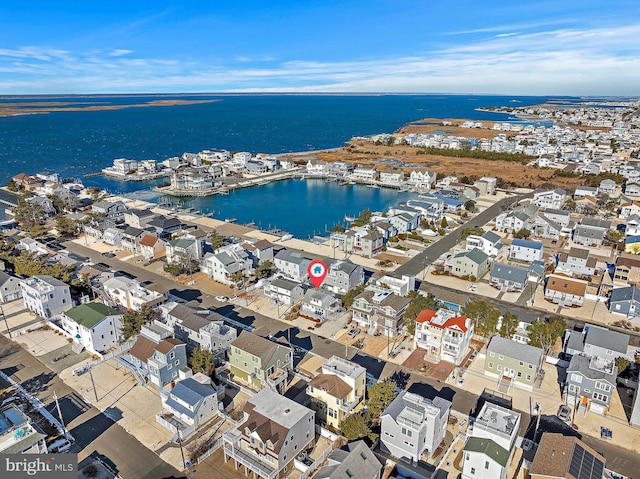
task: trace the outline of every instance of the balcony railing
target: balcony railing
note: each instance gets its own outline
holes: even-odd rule
[[[223,436],[224,444],[224,451],[225,455],[233,459],[238,463],[246,467],[264,479],[272,479],[276,477],[279,471],[272,467],[259,461],[260,460],[239,448],[239,441],[232,442],[228,442],[226,438],[227,433]]]
[[[356,396],[354,399],[348,402],[344,403],[339,406],[339,409],[344,412],[347,413],[351,412],[361,401],[362,400],[362,396]]]

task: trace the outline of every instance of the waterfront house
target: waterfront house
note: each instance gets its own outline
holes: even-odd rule
[[[478,280],[486,274],[489,266],[489,256],[478,248],[471,249],[473,250],[456,253],[451,260],[451,272],[454,276],[461,277],[472,277]]]
[[[635,319],[640,313],[640,289],[635,286],[626,286],[628,287],[616,288],[611,291],[609,298],[608,307],[610,312],[624,315],[631,320]]]
[[[276,270],[287,278],[300,283],[305,282],[308,277],[307,269],[311,261],[309,259],[301,257],[299,253],[293,252],[283,249],[277,253],[274,259],[274,263]]]
[[[177,434],[179,439],[184,440],[194,434],[198,428],[217,416],[219,411],[218,402],[218,391],[212,384],[210,378],[201,373],[191,377],[185,378],[175,383],[174,387],[169,391],[160,390],[160,393],[163,409],[158,415],[156,421],[165,427],[173,434]]]
[[[323,287],[337,294],[345,294],[350,290],[364,283],[364,270],[362,266],[355,264],[348,260],[339,260],[325,259],[328,269],[327,274],[323,283]]]
[[[186,344],[181,341],[170,337],[171,332],[152,323],[143,326],[141,333],[132,347],[121,359],[120,363],[132,371],[136,378],[142,378],[161,388],[176,380],[184,374],[183,369],[187,368]]]
[[[305,292],[301,284],[287,279],[275,279],[264,286],[264,295],[272,300],[276,305],[291,306],[301,300]]]
[[[73,307],[69,286],[61,281],[48,275],[36,276],[20,281],[21,295],[23,299],[25,307],[36,314],[44,318],[50,318],[64,312]]]
[[[462,452],[462,479],[505,479],[514,453],[520,427],[520,413],[511,410],[487,401],[483,405],[477,418],[467,430],[467,439]]]
[[[130,310],[139,311],[145,306],[151,307],[156,306],[165,300],[164,295],[158,292],[152,291],[142,286],[138,281],[122,276],[116,276],[103,282],[102,288],[110,302],[113,302],[114,306],[118,306]]]
[[[544,354],[542,349],[528,345],[522,344],[511,339],[494,336],[488,345],[485,360],[484,375],[498,379],[498,390],[507,393],[512,386],[529,391],[533,390],[535,382],[542,367]]]
[[[157,215],[147,223],[147,227],[155,230],[156,235],[160,238],[164,239],[169,237],[173,233],[181,229],[183,225],[179,219],[175,217],[168,218],[162,215]]]
[[[231,344],[229,355],[230,372],[233,380],[238,380],[259,391],[265,388],[271,389],[282,394],[286,389],[289,374],[293,369],[293,349],[279,342],[272,341],[247,331],[243,331]]]
[[[73,341],[93,353],[101,354],[118,345],[122,338],[121,330],[122,324],[122,312],[97,302],[91,302],[72,308],[61,314],[60,322],[62,327]]]
[[[391,169],[384,170],[380,172],[380,183],[383,185],[398,187],[402,186],[404,182],[404,172],[401,170],[396,170],[389,168]]]
[[[265,479],[282,479],[293,471],[294,460],[315,444],[315,413],[310,409],[270,390],[263,390],[245,403],[241,424],[223,433],[224,448],[223,452],[225,461],[234,460],[236,469],[243,468],[242,474]]]
[[[357,477],[360,479],[380,479],[383,466],[373,452],[363,440],[359,440],[348,444],[332,451],[322,468],[317,471],[314,475],[314,479],[341,479]]]
[[[418,188],[423,189],[430,189],[436,182],[436,172],[430,173],[427,171],[421,171],[413,170],[410,174],[408,179],[408,183]]]
[[[181,171],[174,171],[171,177],[171,184],[170,189],[177,192],[190,192],[207,191],[214,187],[214,181],[212,176],[206,168],[191,168]]]
[[[431,400],[414,393],[402,391],[385,410],[380,417],[381,428],[380,443],[382,449],[401,460],[415,464],[420,460],[427,459],[432,456],[435,451],[444,439],[451,407],[451,402],[438,396]]]
[[[416,214],[412,214],[407,212],[403,212],[389,217],[387,219],[388,222],[394,226],[399,234],[405,234],[415,230],[418,227],[420,215]]]
[[[413,348],[425,349],[424,359],[434,362],[446,361],[457,365],[461,363],[468,353],[471,339],[474,333],[474,323],[465,316],[459,316],[456,312],[440,308],[437,313],[431,310],[422,310],[416,319]]]
[[[311,175],[325,175],[328,173],[329,169],[328,163],[326,161],[313,158],[309,159],[306,165],[306,172]]]
[[[20,285],[20,279],[4,271],[0,271],[0,303],[5,303],[21,298],[22,292]]]
[[[160,257],[162,253],[165,253],[165,241],[158,238],[154,235],[147,233],[140,240],[139,245],[140,253],[145,260],[151,260]]]
[[[104,215],[108,217],[117,221],[124,219],[124,214],[127,209],[123,202],[119,201],[114,201],[102,200],[92,204],[92,212],[98,214]]]
[[[154,213],[149,209],[137,209],[133,208],[125,211],[124,214],[124,220],[126,224],[132,227],[143,229],[147,227],[147,223],[155,217]]]
[[[421,196],[415,200],[408,200],[407,204],[414,208],[424,219],[431,221],[441,221],[441,219],[444,215],[445,203],[443,199],[432,195],[427,196]]]
[[[528,283],[529,277],[529,268],[502,263],[494,262],[491,267],[489,278],[490,284],[504,292],[513,291],[522,292]]]
[[[498,256],[502,251],[503,246],[501,241],[501,237],[495,233],[490,231],[488,231],[480,236],[472,235],[467,236],[465,246],[467,251],[477,248],[490,257],[494,258]]]
[[[597,261],[595,257],[590,257],[590,253],[589,250],[573,247],[567,252],[560,252],[557,256],[557,262],[554,272],[559,273],[566,273],[574,276],[591,277],[595,272]]]
[[[319,373],[308,383],[307,392],[311,399],[309,407],[316,412],[316,420],[322,425],[327,424],[339,431],[339,425],[346,417],[360,409],[364,400],[366,387],[366,369],[362,366],[336,356],[332,356],[323,364]]]
[[[345,178],[351,175],[354,168],[353,164],[349,162],[344,162],[339,161],[335,162],[328,163],[329,173],[341,178]]]
[[[566,403],[575,408],[577,413],[584,416],[588,410],[603,415],[608,409],[611,401],[612,395],[616,393],[616,379],[618,371],[614,361],[597,357],[592,357],[576,354],[572,357],[566,373],[566,380],[564,386],[564,392],[566,396]]]
[[[375,182],[378,176],[378,173],[375,166],[371,165],[357,165],[350,176],[350,180],[351,179],[357,182],[364,182],[371,183]]]
[[[380,327],[384,335],[389,336],[397,336],[400,327],[403,323],[403,315],[412,300],[407,298],[398,296],[388,291],[384,290],[379,291],[371,289],[367,289],[355,298],[352,306],[353,320],[363,327],[370,334],[375,334]]]
[[[345,252],[358,254],[362,256],[370,258],[382,252],[384,247],[384,238],[383,234],[376,230],[356,229],[349,229],[344,235],[345,239],[344,244],[344,250]]]
[[[397,235],[397,229],[390,223],[386,221],[378,221],[372,224],[373,229],[382,235],[383,243],[387,242],[390,238]]]
[[[626,283],[630,285],[635,285],[640,283],[640,259],[638,255],[627,253],[622,253],[616,258],[615,262],[614,281],[618,281]]]
[[[36,458],[35,454],[47,454],[48,451],[46,442],[47,436],[37,425],[33,424],[29,416],[28,416],[16,406],[10,405],[0,412],[0,454],[30,454],[24,457],[26,461],[28,457]],[[20,472],[14,473],[8,471],[8,475],[22,474]]]
[[[543,432],[536,454],[530,469],[529,474],[531,479],[603,479],[606,461],[604,457],[575,436],[566,436],[560,433]]]
[[[547,275],[545,289],[545,299],[562,306],[582,306],[583,304],[588,282],[580,279],[574,279],[563,273],[552,274]]]
[[[34,191],[42,186],[43,180],[39,178],[28,175],[24,173],[21,173],[12,177],[13,182],[19,187],[27,191]]]
[[[567,331],[564,346],[565,355],[568,357],[575,355],[582,355],[590,357],[595,357],[609,361],[614,361],[620,357],[625,357],[631,359],[628,349],[630,339],[628,335],[623,333],[592,325],[588,325],[581,331],[575,330]]]
[[[32,206],[31,211],[35,213],[39,210],[41,215],[40,219],[44,219],[57,214],[57,210],[54,205],[52,200],[46,197],[37,196],[33,196],[25,199],[26,202]]]
[[[324,289],[313,288],[309,288],[305,293],[302,299],[299,315],[308,319],[319,322],[337,319],[343,311],[341,300],[333,293]]]
[[[543,261],[544,248],[542,242],[521,239],[513,239],[512,243],[509,249],[509,259],[511,260],[528,262],[539,261]]]
[[[601,246],[611,225],[610,221],[601,220],[585,217],[580,222],[575,228],[573,236],[573,242],[586,246]]]
[[[539,189],[534,191],[531,203],[542,208],[550,208],[559,209],[564,203],[567,198],[566,191],[560,188],[558,188],[551,190],[543,190]]]
[[[222,316],[216,313],[207,314],[211,311],[198,310],[185,305],[173,302],[163,304],[159,307],[164,324],[173,332],[174,337],[184,342],[189,352],[198,347],[212,352],[215,357],[225,358],[231,344],[237,337],[236,328],[226,325]]]

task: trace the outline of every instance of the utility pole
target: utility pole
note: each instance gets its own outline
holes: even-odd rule
[[[94,380],[92,373],[92,369],[90,366],[89,371],[89,373],[92,385],[94,392],[96,403],[99,401],[98,398],[97,392]]]
[[[53,395],[56,404],[56,408],[59,416],[60,421],[62,425],[65,436],[67,435],[67,431],[66,426],[64,422],[63,416],[62,416],[56,392],[54,390]]]
[[[6,326],[9,338],[11,339],[12,338],[12,334],[5,314],[4,313],[2,306],[0,306],[0,314],[1,314]]]
[[[177,441],[179,445],[182,459],[183,469],[186,469],[187,465],[186,464],[182,443],[181,431],[179,429],[177,424],[176,423]]]

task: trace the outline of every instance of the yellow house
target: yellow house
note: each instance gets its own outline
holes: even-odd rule
[[[310,407],[316,411],[316,416],[321,425],[324,424],[329,425],[337,429],[344,418],[361,408],[365,393],[366,383],[366,368],[341,358],[333,356],[322,365],[320,373],[308,383],[307,392],[311,399]]]

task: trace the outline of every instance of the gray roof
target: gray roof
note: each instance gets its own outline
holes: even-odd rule
[[[600,229],[594,229],[588,226],[577,225],[575,231],[574,235],[576,236],[590,238],[599,239],[603,239],[607,231]]]
[[[594,218],[585,217],[580,221],[579,225],[582,226],[601,228],[607,230],[612,226],[610,221],[603,220],[599,220]]]
[[[330,271],[333,270],[338,270],[343,272],[349,275],[358,268],[361,266],[355,264],[348,260],[338,260],[324,259]]]
[[[301,287],[300,283],[299,283],[285,279],[276,279],[271,282],[272,287],[273,286],[282,289],[286,290],[291,291],[297,287]]]
[[[129,226],[128,225],[123,232],[123,234],[129,236],[136,237],[140,235],[144,232],[144,230],[136,227]]]
[[[586,334],[585,343],[600,347],[604,349],[620,352],[622,355],[626,355],[629,342],[629,336],[625,334],[594,326],[589,326]]]
[[[540,250],[544,247],[541,242],[521,239],[519,239],[515,238],[512,242],[512,246],[516,246],[533,249]]]
[[[382,466],[374,454],[365,443],[361,440],[346,445],[339,449],[334,450],[327,458],[327,464],[318,471],[314,476],[317,479],[347,479],[356,477],[362,479],[371,479],[379,477]]]
[[[570,216],[571,212],[567,210],[558,209],[546,208],[543,213],[550,214],[566,216]]]
[[[174,308],[169,311],[169,315],[178,319],[181,320],[181,325],[186,329],[197,332],[202,328],[210,324],[212,322],[202,316],[197,314],[195,309],[189,307],[182,304],[177,304]]]
[[[459,253],[454,256],[457,257],[466,257],[470,260],[477,264],[482,264],[488,260],[489,256],[481,250],[477,248],[473,248],[472,250]]]
[[[40,275],[36,276],[36,278],[43,282],[55,287],[68,286],[67,284],[49,275]]]
[[[528,364],[540,365],[542,360],[543,350],[539,348],[519,343],[510,339],[494,336],[491,340],[487,348],[487,352],[492,352],[514,359],[520,360]]]
[[[610,303],[622,302],[631,301],[640,301],[640,289],[634,286],[627,286],[629,287],[616,288],[611,291],[610,298]]]
[[[198,406],[205,398],[216,394],[216,391],[209,385],[202,384],[192,378],[187,378],[177,383],[171,391],[169,396],[166,401],[166,405],[179,412],[186,415],[191,418],[194,418],[198,412]],[[177,399],[193,406],[193,410],[184,407]]]
[[[501,241],[501,237],[497,234],[491,231],[487,231],[481,236],[485,239],[489,241],[494,244],[495,244]]]
[[[419,420],[416,422],[422,422],[426,412],[426,408],[431,406],[437,408],[441,416],[445,414],[452,404],[451,402],[441,397],[437,396],[431,400],[415,393],[411,393],[404,391],[399,394],[385,410],[382,415],[387,415],[391,417],[395,420],[407,408],[406,414],[414,415]],[[422,401],[426,402],[426,406],[424,403],[421,404]]]
[[[304,258],[298,253],[292,252],[288,250],[284,249],[276,253],[275,259],[283,261],[290,263],[300,264],[306,261],[311,261],[305,258]]]
[[[500,263],[493,263],[489,277],[504,280],[513,281],[521,284],[525,284],[527,280],[529,272],[529,269],[527,268]]]
[[[598,369],[593,369],[589,367],[592,358],[582,355],[573,355],[567,370],[568,373],[576,372],[587,378],[594,380],[606,380],[614,386],[616,382],[615,379],[617,375],[617,368],[614,364],[611,374]],[[567,373],[567,375],[568,380],[571,376]]]
[[[570,349],[576,351],[583,352],[584,348],[584,335],[582,332],[573,330],[574,331],[569,331],[569,335],[567,340],[566,347],[567,351]]]

